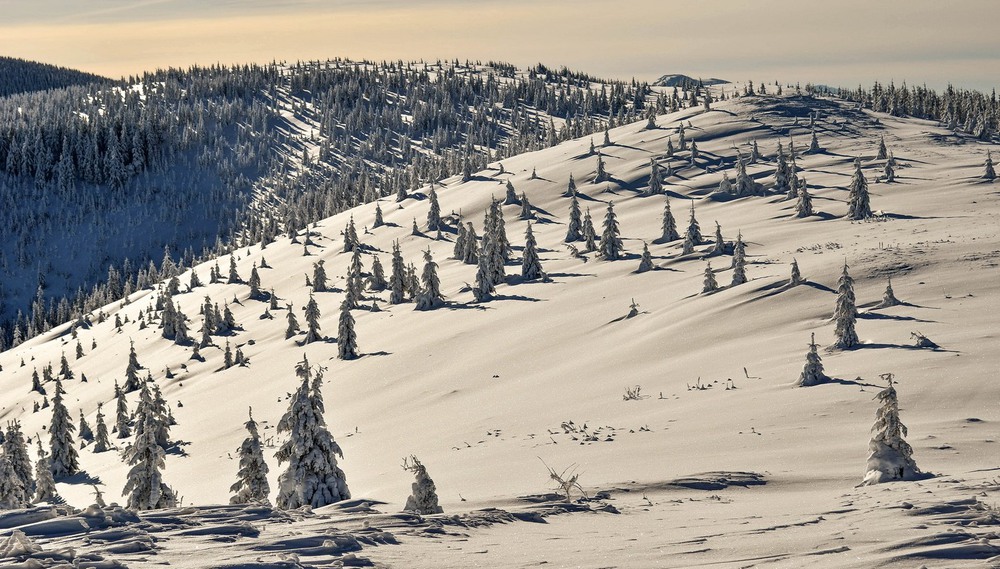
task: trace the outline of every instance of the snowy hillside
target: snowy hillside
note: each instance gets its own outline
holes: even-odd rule
[[[50,407],[32,411],[46,396],[32,390],[32,372],[66,357],[75,378],[62,381],[70,417],[94,425],[99,403],[111,428],[115,414],[114,383],[123,385],[132,342],[144,375],[151,374],[178,423],[170,429],[164,478],[191,508],[143,514],[144,524],[125,512],[58,517],[24,531],[46,551],[70,547],[133,567],[282,567],[373,563],[393,567],[576,567],[804,566],[977,567],[1000,560],[1000,438],[998,278],[1000,274],[1000,183],[982,179],[988,149],[1000,157],[1000,148],[927,121],[857,110],[855,103],[801,96],[745,97],[657,116],[651,129],[645,119],[593,135],[504,159],[469,177],[453,176],[433,188],[444,220],[440,234],[427,228],[430,186],[355,207],[265,246],[240,247],[233,256],[241,283],[228,283],[230,256],[193,267],[203,285],[188,292],[191,270],[179,274],[180,293],[173,296],[197,342],[205,300],[230,309],[239,328],[199,350],[204,362],[192,358],[192,347],[163,338],[154,290],[144,290],[89,316],[94,325],[77,328],[82,358],[68,323],[0,355],[0,420],[20,420],[24,434],[47,444]],[[284,439],[275,429],[299,383],[294,367],[303,357],[325,368],[325,419],[344,455],[339,461],[354,501],[309,512],[209,506],[228,503],[249,407],[259,423],[273,492],[283,468],[272,456]],[[354,316],[360,359],[338,359],[338,324],[350,259],[343,233],[353,219],[362,249],[363,271],[370,272],[376,254],[388,277],[394,242],[420,275],[428,249],[438,267],[444,306],[415,311],[415,303],[390,304],[389,291],[366,291]],[[526,227],[521,204],[500,205],[512,250],[504,281],[486,303],[474,300],[477,266],[454,259],[457,222],[470,223],[481,237],[491,199],[506,200],[508,183],[531,203],[531,226],[546,279],[520,279]],[[893,373],[914,460],[934,478],[861,487],[882,373]],[[117,451],[94,453],[91,445],[79,450],[83,473],[58,483],[58,493],[78,509],[92,504],[95,483],[108,503],[119,499],[128,471]],[[599,235],[612,201],[624,244],[623,259],[607,261],[578,242],[566,245],[570,178]],[[846,262],[856,283],[858,347],[833,350],[838,279]],[[420,458],[436,484],[444,515],[401,515],[414,477],[399,465],[412,454]],[[806,182],[815,215],[796,218],[796,202],[773,192],[779,146],[787,157],[794,141],[795,173]],[[324,340],[304,344],[305,331],[286,339],[288,303],[304,331],[315,264],[323,260],[330,291],[314,293]],[[856,223],[845,218],[856,156],[869,186],[874,217]],[[580,484],[593,501],[559,506],[546,465],[558,471],[576,465]],[[684,255],[682,239],[658,243],[667,201],[683,236],[693,210],[704,238]],[[766,195],[737,196],[719,191],[720,181],[737,181],[738,155],[750,159],[754,141],[761,156],[745,169]],[[830,382],[796,388],[813,333]],[[732,246],[740,235],[746,247],[748,282],[732,286]],[[882,139],[896,164],[893,183],[880,182],[888,159],[876,158]],[[0,539],[31,516],[0,513]],[[878,309],[889,278],[901,305]],[[657,164],[665,195],[650,192],[651,161]],[[255,267],[265,294],[254,300],[247,284]],[[708,261],[721,290],[702,293]],[[225,345],[249,362],[225,369]],[[727,252],[714,255],[716,222],[720,225]],[[940,345],[935,349],[916,347],[913,331]],[[646,243],[654,270],[637,272]],[[788,283],[794,259],[805,282]],[[217,263],[223,282],[207,284]],[[280,301],[270,310],[266,293],[272,289]],[[807,153],[813,131],[820,149]],[[601,162],[608,178],[596,184]],[[91,526],[102,539],[84,537]]]

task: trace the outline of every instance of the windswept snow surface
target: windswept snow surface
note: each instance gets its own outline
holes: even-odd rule
[[[48,408],[32,413],[31,372],[66,353],[77,379],[64,382],[72,418],[82,409],[92,426],[99,402],[113,423],[113,381],[123,382],[130,339],[177,417],[163,477],[193,509],[166,512],[143,532],[178,517],[240,521],[242,508],[208,508],[228,501],[248,406],[259,423],[273,488],[277,488],[276,425],[298,383],[292,367],[304,356],[325,367],[326,422],[345,454],[339,462],[360,511],[345,515],[271,512],[249,516],[243,530],[226,532],[205,548],[206,538],[176,530],[135,553],[100,553],[128,566],[275,567],[361,564],[331,539],[328,558],[294,552],[324,545],[323,539],[281,542],[290,533],[344,534],[351,527],[376,527],[404,507],[413,479],[400,465],[414,453],[432,474],[446,517],[523,509],[523,496],[553,491],[544,463],[559,471],[574,464],[591,502],[541,523],[468,523],[455,532],[433,516],[413,519],[394,539],[361,543],[361,556],[383,567],[680,567],[715,565],[722,567],[983,567],[1000,561],[1000,431],[1000,310],[1000,184],[980,180],[988,146],[930,123],[865,112],[833,100],[788,96],[737,99],[657,117],[657,129],[647,130],[645,120],[610,130],[611,145],[600,149],[612,181],[593,185],[597,158],[588,154],[589,137],[505,160],[464,183],[453,177],[436,186],[443,214],[459,214],[482,235],[484,211],[509,180],[535,207],[534,233],[549,282],[518,281],[525,225],[517,205],[503,206],[513,257],[494,301],[476,305],[469,289],[477,267],[451,259],[455,233],[411,235],[412,220],[426,229],[427,187],[403,202],[380,200],[386,225],[372,230],[375,203],[316,223],[308,256],[287,238],[234,253],[244,281],[256,262],[264,291],[273,288],[281,300],[272,320],[260,319],[268,303],[249,299],[245,284],[214,284],[175,296],[196,336],[205,295],[230,306],[242,330],[214,342],[241,348],[250,365],[223,370],[222,348],[203,348],[204,363],[190,359],[191,349],[162,338],[155,324],[140,331],[135,319],[155,300],[149,289],[105,309],[110,319],[78,332],[86,355],[77,361],[67,325],[0,355],[0,419],[21,419],[26,436],[47,438]],[[377,252],[388,276],[393,241],[420,273],[423,249],[431,248],[448,304],[427,312],[388,303],[388,293],[366,293],[365,307],[377,299],[381,312],[354,311],[361,359],[338,361],[334,338],[350,253],[344,253],[342,232],[353,215],[363,245],[365,271]],[[860,487],[882,373],[893,372],[916,463],[931,479]],[[719,222],[727,242],[741,232],[747,245],[749,283],[731,288],[730,256],[710,258],[723,291],[701,294],[709,241],[682,257],[680,241],[657,245],[665,196],[644,196],[651,157],[676,169],[663,183],[682,234],[692,202],[706,240]],[[735,179],[734,160],[755,139],[765,157],[747,171],[769,188],[779,140],[787,151],[793,136],[799,176],[806,178],[818,215],[798,220],[784,195],[738,198],[714,195],[725,170]],[[614,201],[627,256],[614,262],[572,253],[563,242],[570,199],[563,196],[571,173],[600,233],[608,201]],[[118,501],[127,470],[116,451],[95,455],[88,446],[80,452],[85,475],[57,484],[70,505],[85,509],[93,500],[90,481],[101,485],[107,502]],[[292,302],[302,327],[313,263],[323,258],[334,292],[316,293],[328,341],[299,346],[304,334],[285,340],[285,303]],[[857,283],[859,349],[832,352],[836,280],[846,260]],[[843,217],[855,157],[861,158],[877,220],[852,223]],[[813,331],[831,383],[795,388]],[[895,184],[875,183],[885,162],[874,158],[881,135],[899,163]],[[681,121],[701,152],[693,167],[685,150],[664,157]],[[86,534],[69,539],[42,532],[31,537],[45,549],[79,546]],[[815,128],[824,152],[808,155],[809,112],[819,112]],[[876,310],[889,276],[902,305]],[[636,274],[643,243],[647,242],[657,270]],[[917,349],[909,334],[920,331],[941,348]],[[786,287],[793,257],[807,283]],[[209,263],[194,269],[207,284]],[[115,313],[130,321],[115,331]],[[639,314],[626,319],[633,298]],[[218,260],[225,278],[229,257]]]

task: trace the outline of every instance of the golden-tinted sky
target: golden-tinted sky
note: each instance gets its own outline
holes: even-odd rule
[[[808,82],[850,86],[873,81],[923,83],[939,88],[947,84],[988,90],[1000,83],[1000,0],[933,1],[929,0],[634,0],[139,0],[0,0],[0,53],[118,77],[166,66],[333,58],[504,60],[523,66],[541,62],[554,66],[564,65],[600,76],[652,80],[667,72],[737,80]]]

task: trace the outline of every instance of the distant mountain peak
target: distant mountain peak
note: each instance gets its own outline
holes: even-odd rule
[[[672,87],[677,86],[682,86],[700,81],[706,86],[730,83],[727,80],[715,78],[693,78],[689,76],[681,74],[667,74],[660,77],[657,81],[653,82],[654,86]]]

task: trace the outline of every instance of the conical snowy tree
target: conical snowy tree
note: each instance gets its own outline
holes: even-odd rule
[[[742,239],[741,231],[734,246],[733,267],[733,272],[731,285],[736,286],[747,282],[747,278],[745,270],[746,266],[745,243]]]
[[[576,194],[577,187],[572,172],[569,178],[569,180],[566,191],[563,193],[563,197],[570,197]],[[591,154],[595,153],[592,150]]]
[[[589,207],[588,206],[585,213],[583,225],[583,237],[585,242],[586,252],[593,252],[598,250],[597,244],[597,238],[596,231],[594,227]]]
[[[891,277],[888,280],[886,289],[884,293],[883,299],[877,307],[880,308],[885,308],[895,306],[902,304],[895,296],[893,291],[891,281]]]
[[[681,238],[677,229],[677,225],[671,211],[669,198],[665,199],[665,203],[662,220],[662,234],[660,240],[662,242],[670,242]]]
[[[421,277],[422,286],[421,291],[418,297],[416,309],[421,310],[428,310],[436,308],[444,304],[444,298],[440,288],[440,280],[437,274],[437,269],[438,265],[434,261],[429,247],[424,253],[424,265]]]
[[[883,135],[880,140],[879,147],[878,147],[876,159],[881,160],[887,159],[888,153]]]
[[[847,217],[852,220],[862,220],[872,217],[872,212],[871,208],[867,182],[861,168],[860,161],[857,161],[855,171],[849,189],[848,207],[849,206]]]
[[[692,200],[691,205],[690,218],[688,227],[686,233],[686,238],[690,240],[692,244],[697,245],[703,242],[703,237],[700,231],[700,226],[695,216],[694,202]]]
[[[393,247],[391,265],[391,274],[389,283],[390,289],[390,304],[399,304],[404,302],[405,282],[405,278],[406,268],[400,250],[398,242],[394,242]]]
[[[428,194],[429,207],[427,215],[427,226],[429,231],[437,231],[441,225],[441,211],[437,195],[432,182]]]
[[[338,353],[338,358],[344,360],[352,360],[358,358],[357,347],[357,339],[354,327],[355,321],[350,311],[349,307],[345,301],[342,305],[338,325],[338,335],[337,339]]]
[[[110,450],[111,446],[109,439],[109,434],[102,410],[102,404],[99,402],[96,418],[95,437],[93,451],[95,453],[101,453]]]
[[[796,217],[801,218],[809,217],[814,214],[812,203],[812,198],[808,191],[804,178],[798,191],[798,200],[795,207]]]
[[[477,264],[479,257],[479,251],[478,236],[472,223],[468,222],[466,225],[466,234],[465,247],[463,253],[462,259],[465,264]]]
[[[15,509],[19,509],[25,507],[29,501],[29,495],[21,479],[15,471],[12,463],[9,457],[5,454],[0,454],[0,510]]]
[[[603,157],[600,150],[597,153],[597,169],[594,181],[594,183],[601,183],[610,180],[610,175],[606,172]]]
[[[660,178],[660,173],[659,166],[655,159],[651,158],[650,161],[650,178],[648,187],[645,193],[646,196],[662,194],[664,193],[662,182]]]
[[[921,478],[922,474],[912,457],[913,449],[903,438],[908,435],[907,429],[900,420],[897,393],[893,386],[893,374],[881,374],[888,384],[885,389],[878,393],[876,397],[880,404],[872,430],[873,434],[869,446],[871,453],[868,459],[862,485],[869,485],[898,480],[912,480]]]
[[[286,307],[286,314],[287,324],[284,338],[289,339],[295,336],[300,329],[299,324],[293,309],[293,306],[290,302]]]
[[[578,241],[582,239],[582,223],[580,206],[575,191],[571,195],[569,218],[567,226],[567,234],[564,241],[568,243]]]
[[[126,381],[123,390],[127,393],[140,389],[140,380],[138,374],[138,370],[143,368],[138,361],[134,345],[134,342],[130,342],[130,351],[128,363],[126,369]],[[56,460],[54,456],[52,460]]]
[[[525,193],[522,192],[520,197],[521,211],[519,215],[519,220],[529,220],[534,218],[532,207]]]
[[[740,156],[737,163],[737,170],[735,194],[740,197],[754,195],[756,192],[756,184],[749,176],[746,169],[746,164],[741,156]]]
[[[228,283],[241,283],[242,279],[238,273],[234,256],[230,254],[229,272],[228,279]]]
[[[73,439],[73,432],[76,428],[72,423],[68,411],[63,402],[64,391],[61,384],[61,380],[57,377],[55,381],[55,395],[52,400],[52,417],[49,429],[50,439],[51,469],[53,477],[57,479],[74,475],[79,472],[78,454]]]
[[[721,229],[721,225],[716,221],[716,227],[713,247],[712,252],[713,255],[721,255],[725,253],[725,242],[723,238]]]
[[[411,494],[407,500],[404,510],[424,515],[442,513],[443,509],[438,503],[435,484],[428,474],[426,467],[412,454],[409,460],[404,460],[403,469],[414,473],[416,479],[411,486]]]
[[[370,289],[373,291],[378,292],[385,290],[387,288],[388,284],[386,280],[383,267],[377,254],[373,256],[371,273],[368,280]]]
[[[234,493],[230,500],[230,504],[269,503],[268,497],[270,492],[270,488],[267,478],[269,470],[264,457],[257,424],[252,417],[252,409],[249,410],[249,420],[245,424],[248,434],[238,451],[239,461],[238,479],[230,488],[230,492]]]
[[[791,286],[797,286],[805,281],[804,280],[801,275],[799,267],[796,260],[794,258],[791,264],[791,268],[789,284]]]
[[[2,457],[9,462],[10,473],[14,479],[8,488],[9,492],[0,489],[0,501],[4,501],[2,497],[13,498],[23,505],[27,505],[34,493],[35,482],[32,471],[32,464],[29,456],[25,439],[21,431],[20,421],[15,420],[8,423],[2,446],[3,450]],[[2,481],[5,477],[0,473],[0,486],[7,485]]]
[[[379,203],[377,201],[376,203],[375,218],[372,227],[373,229],[380,227],[384,225],[383,213]]]
[[[709,260],[706,266],[704,274],[703,289],[703,293],[708,293],[716,291],[719,287]]]
[[[491,300],[495,289],[490,274],[487,257],[481,254],[479,257],[475,281],[472,291],[476,302],[485,302]]]
[[[466,242],[468,235],[466,228],[463,222],[458,220],[456,237],[453,248],[453,258],[457,260],[463,260],[466,246]]]
[[[283,509],[293,509],[304,505],[316,508],[352,497],[344,473],[338,466],[337,457],[343,457],[341,449],[327,429],[323,416],[322,403],[314,393],[318,393],[321,386],[322,368],[315,370],[317,377],[312,386],[310,382],[313,371],[307,365],[298,368],[302,383],[290,401],[288,409],[277,425],[278,434],[287,434],[288,438],[274,455],[280,463],[288,463],[286,470],[279,476],[276,506]]]
[[[809,351],[806,356],[806,362],[798,380],[795,384],[802,387],[814,386],[827,381],[830,379],[824,374],[824,369],[821,358],[818,352],[818,346],[815,342],[815,334],[812,334],[809,346]]]
[[[853,281],[848,272],[848,266],[845,261],[842,274],[838,282],[838,295],[834,317],[836,321],[835,334],[837,338],[835,346],[841,349],[851,349],[860,343],[855,328],[857,313],[855,302],[855,294],[853,288]]]
[[[635,272],[640,273],[647,272],[654,269],[654,265],[652,257],[648,249],[648,245],[644,242],[643,246],[643,250],[639,266]]]
[[[600,254],[604,259],[612,261],[619,259],[623,252],[623,244],[620,235],[620,231],[616,215],[613,208],[613,202],[609,201],[607,210],[603,225],[603,231],[600,244]]]
[[[127,447],[124,456],[126,463],[132,466],[128,473],[122,496],[127,498],[127,508],[134,510],[147,510],[173,507],[177,504],[174,492],[163,481],[161,472],[165,467],[165,452],[156,440],[156,420],[149,407],[143,414],[137,414],[137,420],[143,428],[137,430],[135,441]]]
[[[51,470],[51,462],[48,455],[41,446],[41,442],[39,439],[38,444],[38,459],[35,465],[35,488],[34,503],[43,502],[54,502],[59,500],[55,484]]]
[[[506,193],[505,194],[505,198],[502,205],[519,205],[520,203],[518,198],[514,187],[512,183],[508,180],[505,186]]]
[[[985,163],[985,171],[982,179],[993,180],[997,177],[991,155],[990,151],[988,149],[987,157]]]
[[[116,424],[117,438],[122,439],[131,437],[130,419],[130,415],[128,410],[128,406],[124,391],[119,389],[116,381],[115,385],[116,407]]]
[[[324,339],[320,333],[320,328],[319,319],[321,315],[320,310],[312,294],[310,292],[309,300],[305,308],[305,316],[308,328],[307,333],[302,344],[307,344]]]
[[[817,153],[821,151],[821,147],[819,145],[815,130],[812,130],[811,135],[810,143],[808,148],[807,153],[812,154]]]
[[[313,264],[313,276],[311,281],[314,292],[327,292],[327,277],[324,266],[324,261],[322,259]]]
[[[249,285],[250,291],[248,296],[252,299],[260,299],[262,296],[260,288],[261,284],[260,278],[257,269],[256,263],[254,263],[250,274]]]
[[[525,246],[523,251],[521,276],[525,280],[533,280],[543,277],[543,272],[537,248],[537,244],[533,233],[530,221],[527,225],[525,235]]]
[[[78,431],[81,442],[81,448],[85,442],[92,442],[94,439],[94,434],[81,409],[79,412],[79,426]]]

